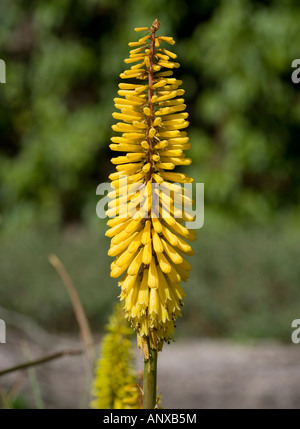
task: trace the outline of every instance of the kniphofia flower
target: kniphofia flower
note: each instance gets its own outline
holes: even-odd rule
[[[114,131],[120,134],[111,138],[111,150],[125,153],[111,159],[117,171],[109,175],[114,190],[108,195],[113,199],[109,204],[108,216],[115,216],[107,222],[110,228],[105,234],[111,238],[111,245],[108,255],[116,257],[111,266],[111,276],[116,278],[123,275],[119,283],[127,317],[137,332],[138,344],[148,358],[149,347],[160,350],[164,341],[169,342],[172,337],[176,318],[181,315],[181,309],[184,292],[180,283],[188,279],[191,267],[185,256],[194,254],[189,242],[195,240],[195,231],[186,229],[183,221],[190,221],[194,219],[191,213],[178,211],[178,204],[191,203],[191,196],[183,190],[182,184],[194,182],[185,174],[174,171],[177,166],[186,166],[191,164],[191,159],[186,157],[184,151],[190,148],[189,138],[184,130],[189,124],[183,98],[184,90],[179,88],[183,82],[172,76],[174,68],[180,67],[175,54],[164,46],[175,44],[172,37],[156,36],[160,23],[156,19],[150,29],[146,27],[134,29],[138,31],[146,31],[146,35],[135,42],[128,43],[131,48],[129,57],[123,61],[131,67],[119,76],[127,82],[119,84],[118,97],[114,99],[117,111],[112,115],[119,122],[112,126]],[[159,201],[159,210],[153,210],[153,200]]]
[[[140,389],[137,383],[137,374],[134,368],[134,357],[131,339],[132,335],[132,331],[125,319],[123,310],[120,305],[116,305],[113,313],[106,328],[106,334],[103,339],[101,347],[101,355],[97,363],[95,377],[93,383],[92,394],[95,398],[91,403],[91,408],[102,409],[110,408],[115,409],[134,409],[141,408],[141,394]]]

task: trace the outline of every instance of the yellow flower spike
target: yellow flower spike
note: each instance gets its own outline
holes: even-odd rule
[[[176,171],[177,166],[191,165],[191,159],[186,157],[184,152],[191,147],[185,130],[189,124],[183,96],[182,81],[173,77],[173,69],[178,68],[180,63],[174,62],[178,55],[164,48],[165,43],[172,45],[175,43],[172,37],[156,36],[160,25],[156,19],[151,28],[138,26],[135,31],[143,31],[147,33],[137,41],[129,43],[130,49],[129,57],[124,60],[128,68],[119,76],[126,81],[119,84],[118,96],[114,100],[118,112],[112,113],[117,122],[112,128],[118,134],[112,137],[110,149],[127,154],[112,159],[112,163],[116,165],[116,172],[110,175],[115,190],[109,193],[110,198],[115,199],[115,204],[109,203],[109,214],[115,213],[117,217],[108,221],[110,228],[105,235],[112,237],[109,255],[116,258],[111,267],[111,276],[124,275],[119,283],[121,290],[120,299],[125,302],[126,316],[137,333],[138,344],[147,358],[149,354],[149,348],[161,350],[164,341],[169,342],[173,336],[175,319],[181,315],[180,310],[184,294],[179,281],[186,281],[189,275],[190,265],[183,256],[193,255],[193,248],[186,242],[195,240],[195,232],[185,228],[183,221],[193,219],[192,213],[181,213],[178,207],[182,203],[191,204],[191,197],[180,184],[192,183],[192,179],[184,173]],[[151,205],[155,197],[160,206],[154,210]],[[135,185],[147,185],[139,191],[129,187]],[[160,185],[160,191],[151,189],[151,184]],[[126,196],[125,191],[130,189],[130,195]]]
[[[132,331],[127,325],[121,305],[116,305],[113,313],[106,328],[106,333],[103,339],[101,349],[101,355],[97,363],[91,393],[94,398],[90,405],[95,409],[137,409],[141,408],[140,388],[137,383],[138,377],[134,367],[134,355],[131,341]]]

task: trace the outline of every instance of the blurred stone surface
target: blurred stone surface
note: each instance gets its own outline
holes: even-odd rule
[[[300,347],[267,343],[262,343],[250,346],[236,344],[224,341],[201,341],[197,340],[172,344],[161,353],[159,367],[159,390],[163,397],[163,405],[167,408],[295,408],[300,407]]]
[[[220,340],[191,339],[186,341],[179,341],[168,346],[159,355],[159,379],[158,390],[162,395],[162,405],[167,409],[199,408],[300,408],[300,345],[284,345],[271,342],[254,343],[250,345],[239,344]],[[85,408],[89,401],[90,372],[86,367],[87,363],[83,356],[70,356],[36,367],[36,374],[39,381],[42,398],[46,408]],[[76,337],[63,336],[57,337],[51,336],[43,342],[42,346],[27,338],[26,342],[34,359],[46,354],[68,348],[79,348],[80,344]],[[27,370],[0,377],[0,392],[7,392],[12,389],[19,390],[29,407],[36,408],[32,387],[28,381]],[[14,334],[9,336],[7,344],[0,344],[0,369],[25,361],[21,351],[24,337]],[[137,355],[137,367],[142,370],[142,357]]]

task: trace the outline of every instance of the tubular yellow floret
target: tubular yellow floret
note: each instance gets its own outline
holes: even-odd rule
[[[134,31],[138,32],[141,31],[147,31],[150,29],[147,27],[138,27],[134,28]]]
[[[107,221],[110,228],[105,235],[112,237],[109,255],[116,258],[111,266],[111,277],[123,276],[119,283],[121,290],[120,300],[124,302],[126,316],[137,332],[138,344],[148,358],[149,347],[161,350],[164,341],[169,342],[172,338],[176,318],[181,314],[180,310],[184,294],[179,281],[186,281],[189,275],[190,265],[183,256],[193,255],[193,250],[186,240],[191,241],[195,240],[195,234],[184,227],[183,220],[192,220],[193,216],[188,213],[183,213],[178,207],[182,202],[191,204],[191,199],[180,184],[192,183],[193,179],[183,173],[176,172],[176,166],[191,164],[191,159],[186,157],[184,151],[190,147],[185,129],[189,125],[183,97],[184,90],[180,88],[182,81],[172,77],[173,71],[180,64],[173,61],[178,55],[159,45],[175,43],[172,37],[155,36],[160,24],[156,19],[151,28],[139,27],[134,30],[148,32],[136,42],[130,42],[129,46],[133,48],[125,62],[129,66],[119,77],[132,81],[119,84],[118,97],[114,99],[116,108],[121,111],[113,113],[113,117],[119,121],[111,128],[120,135],[112,137],[111,150],[127,153],[112,159],[112,163],[117,165],[116,172],[110,175],[115,190],[108,195],[115,199],[115,204],[110,204],[108,213],[115,213],[116,217]],[[142,186],[135,196],[133,190],[129,196],[122,194],[132,185]],[[161,186],[160,192],[150,187],[152,183]],[[155,209],[153,205],[156,198],[159,207]]]

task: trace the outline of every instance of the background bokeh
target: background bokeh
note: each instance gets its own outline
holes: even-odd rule
[[[113,100],[128,51],[127,43],[138,37],[133,28],[137,26],[150,26],[156,17],[161,22],[160,35],[172,35],[177,42],[174,48],[181,66],[175,73],[183,82],[190,123],[189,134],[193,148],[188,152],[194,163],[187,169],[197,182],[205,182],[205,225],[198,233],[191,277],[185,288],[187,295],[182,320],[178,322],[177,338],[192,336],[223,337],[241,341],[268,338],[290,342],[291,321],[300,315],[300,239],[299,235],[300,191],[300,87],[291,81],[291,62],[300,56],[300,5],[298,0],[231,0],[227,1],[195,0],[186,2],[182,0],[32,0],[0,3],[0,57],[5,60],[7,69],[6,84],[0,84],[0,285],[1,306],[29,316],[50,332],[76,332],[77,328],[70,302],[60,280],[46,258],[49,253],[56,253],[65,264],[74,281],[94,331],[100,334],[118,294],[117,282],[109,276],[108,240],[104,235],[105,221],[97,218],[95,210],[97,202],[96,188],[113,170],[109,140],[111,136]]]

